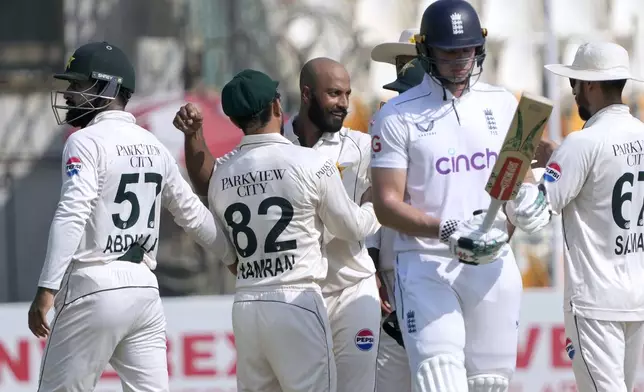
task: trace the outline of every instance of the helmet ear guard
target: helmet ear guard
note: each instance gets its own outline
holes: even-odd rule
[[[120,89],[122,78],[97,72],[92,72],[92,79],[93,79],[99,82],[103,82],[104,84],[103,88],[100,89],[97,95],[101,98],[111,100],[115,99]]]

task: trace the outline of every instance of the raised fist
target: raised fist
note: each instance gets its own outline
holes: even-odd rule
[[[182,106],[176,114],[172,124],[187,136],[191,136],[200,130],[203,124],[203,118],[201,112],[194,103],[187,103],[186,105]]]

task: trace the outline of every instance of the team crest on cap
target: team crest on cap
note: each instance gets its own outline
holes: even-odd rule
[[[362,329],[356,334],[355,339],[355,343],[358,349],[362,351],[368,351],[372,349],[375,343],[375,338],[373,332],[369,329]]]
[[[412,61],[408,61],[410,62],[405,63],[403,67],[401,69],[399,73],[399,75],[405,75],[408,69],[416,67]]]
[[[65,68],[66,68],[67,71],[71,66],[72,62],[76,59],[75,58],[72,54],[68,60]]]
[[[79,174],[80,170],[81,170],[82,166],[81,160],[77,157],[72,157],[67,160],[66,165],[66,173],[68,177],[72,177],[75,175]]]
[[[543,177],[545,181],[550,182],[555,182],[559,180],[561,176],[562,173],[561,168],[559,164],[555,162],[551,162],[553,163],[548,164],[545,170]]]

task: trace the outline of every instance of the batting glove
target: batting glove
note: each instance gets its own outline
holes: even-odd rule
[[[495,221],[491,229],[486,232],[481,232],[479,229],[486,215],[487,210],[479,210],[474,212],[474,217],[467,221],[451,220],[446,220],[441,222],[439,230],[439,240],[448,245],[450,252],[462,262],[466,264],[476,265],[492,263],[500,257],[509,238],[507,231],[507,222],[505,214],[501,211],[497,213]]]
[[[542,183],[538,185],[527,183],[522,185],[515,199],[506,203],[506,210],[507,216],[512,224],[528,234],[532,234],[542,229],[550,222],[552,215],[552,211],[547,199],[546,189]]]

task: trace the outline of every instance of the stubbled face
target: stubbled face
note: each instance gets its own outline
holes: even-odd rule
[[[308,88],[308,115],[311,121],[323,132],[338,132],[342,127],[344,121],[348,113],[349,101],[351,92],[350,79],[348,74],[344,68],[340,66],[333,66],[318,75],[317,82],[314,88]]]
[[[588,121],[592,116],[590,110],[590,106],[587,94],[584,88],[583,83],[578,80],[574,79],[570,79],[570,83],[572,90],[572,92],[578,108],[578,113],[580,117],[583,121]]]
[[[432,49],[433,56],[436,62],[437,69],[441,77],[453,83],[465,83],[470,76],[474,66],[475,51],[475,47],[468,47],[449,51],[437,48]]]

